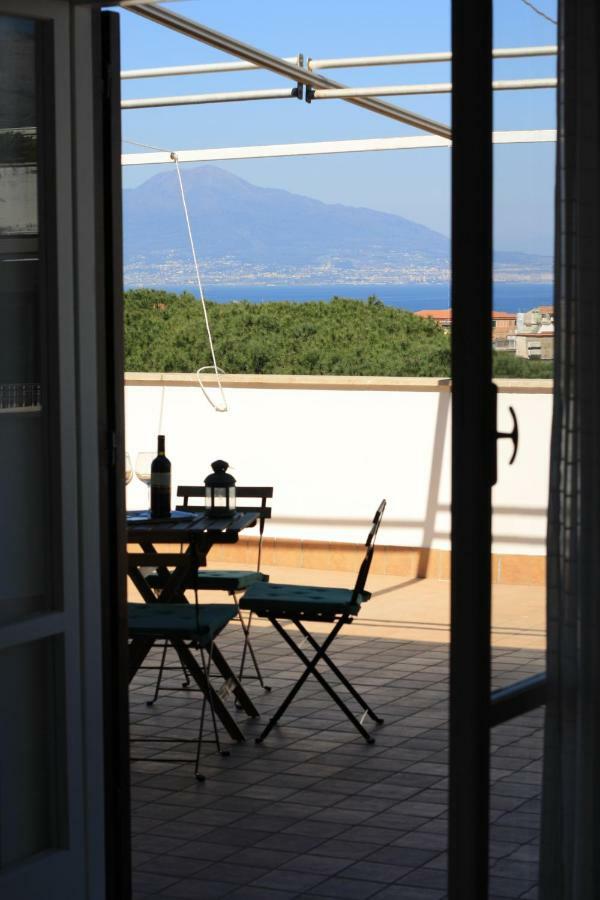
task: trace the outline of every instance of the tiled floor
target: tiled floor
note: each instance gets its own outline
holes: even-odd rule
[[[230,757],[220,758],[210,744],[203,750],[202,769],[208,780],[197,784],[190,766],[160,763],[160,745],[140,745],[154,760],[133,765],[133,840],[136,898],[230,898],[275,900],[294,897],[438,900],[445,897],[447,753],[447,642],[410,639],[413,632],[396,629],[397,637],[380,637],[348,627],[335,643],[335,657],[344,671],[386,720],[375,728],[376,744],[367,746],[313,678],[306,684],[282,721],[261,746],[253,740],[300,671],[283,640],[270,628],[255,628],[253,639],[272,693],[264,693],[254,681],[248,688],[261,712],[261,721],[248,720],[239,714],[248,742],[232,746]],[[542,711],[537,711],[493,730],[491,845],[491,898],[535,898],[542,742]],[[144,703],[152,693],[153,673],[139,673],[131,687],[132,732],[139,736],[195,736],[199,712],[199,694],[164,694],[151,710]],[[536,647],[511,646],[505,636],[494,652],[497,687],[541,670],[544,653]],[[231,662],[239,657],[241,631],[230,625],[218,643]]]
[[[397,639],[444,643],[449,640],[450,585],[447,581],[370,573],[368,585],[372,597],[352,626],[352,633]],[[511,648],[518,647],[545,649],[545,590],[542,586],[524,585],[494,585],[492,608],[492,639],[494,646]],[[354,587],[356,572],[271,566],[267,564],[260,569],[270,575],[272,581],[342,587]],[[141,599],[133,586],[129,583],[129,600]],[[236,561],[234,568],[252,570],[254,566]],[[214,602],[215,596],[206,594],[206,601]],[[230,561],[221,564],[222,568],[232,567]],[[210,565],[220,567],[218,559]],[[269,622],[265,622],[265,627],[270,628]],[[378,560],[376,548],[374,560]]]

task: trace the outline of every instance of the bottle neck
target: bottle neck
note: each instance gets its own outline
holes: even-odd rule
[[[157,455],[161,456],[165,456],[165,435],[158,435],[158,446]]]

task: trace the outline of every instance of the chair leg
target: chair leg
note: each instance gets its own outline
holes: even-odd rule
[[[215,711],[223,725],[232,739],[239,742],[244,742],[245,738],[242,732],[218,694],[207,680],[201,667],[183,640],[173,640],[174,646],[180,657],[185,663],[190,675],[202,692],[208,694],[214,706]],[[212,655],[214,664],[226,680],[230,676],[235,683],[235,677],[222,658],[220,661],[218,647],[213,644],[213,651]],[[250,698],[244,697],[244,708],[249,714],[257,717],[258,713],[251,702]],[[244,696],[240,685],[234,685],[234,690],[238,695]],[[221,669],[221,661],[225,671]]]
[[[383,724],[384,720],[377,715],[334,663],[325,651],[321,657],[334,673],[339,680],[372,720],[379,724]],[[319,651],[319,644],[303,625],[299,620],[295,623],[305,638],[315,650]]]
[[[207,701],[210,710],[217,749],[221,756],[226,757],[230,755],[228,750],[223,750],[221,746],[213,698],[213,693],[210,679],[212,659],[213,644],[211,643],[208,653],[208,666],[206,663],[205,653],[204,648],[200,647],[200,653],[202,668],[206,682],[209,689],[204,693],[198,738],[195,769],[198,774],[199,759],[200,755],[206,707]]]
[[[165,640],[163,648],[163,652],[154,694],[152,701],[147,701],[147,706],[153,706],[158,698],[165,664],[166,654],[169,642]],[[183,662],[180,659],[184,679],[185,679],[181,686],[183,689],[187,689],[191,683],[190,676]],[[183,552],[182,547],[180,547],[180,552]],[[154,593],[158,595],[158,591]]]
[[[316,666],[319,660],[319,654],[315,655],[312,661],[308,661],[303,653],[300,658],[304,657],[305,665],[305,670],[284,700],[259,737],[255,739],[255,743],[261,743],[281,717],[297,694],[302,686]],[[270,618],[271,623],[290,645],[299,656],[301,653],[296,646],[287,633],[276,619]],[[326,650],[337,635],[343,623],[341,619],[336,625],[324,643],[323,650]]]
[[[307,637],[312,645],[317,651],[312,659],[308,658],[301,648],[291,637],[276,619],[269,619],[276,629],[305,665],[304,671],[262,733],[255,741],[260,744],[279,720],[309,676],[313,675],[351,722],[364,739],[371,744],[375,741],[336,692],[317,669],[318,662],[325,660],[332,667],[326,652],[341,628],[347,621],[347,617],[342,617],[336,624],[322,645],[318,644],[299,623],[299,620],[292,620],[302,634]],[[359,701],[364,710],[377,720],[375,715],[358,693],[352,688],[349,692]],[[349,682],[343,676],[343,685],[348,686]]]
[[[168,646],[168,642],[166,639],[163,644],[163,650],[156,683],[153,699],[146,702],[147,707],[152,707],[156,701],[158,697],[163,674]]]
[[[271,687],[265,684],[258,662],[255,652],[250,639],[250,631],[253,612],[250,611],[247,622],[245,622],[235,593],[232,594],[236,608],[238,617],[244,634],[244,642],[240,667],[238,678],[242,681],[245,665],[247,652],[249,651],[258,680],[262,688],[267,692],[271,692]]]
[[[147,706],[152,707],[158,698],[164,672],[166,668],[165,663],[169,642],[165,640],[163,647],[163,651],[160,664],[158,668],[159,670],[157,680],[155,687],[155,692],[152,700],[147,701]],[[181,689],[188,689],[191,683],[190,675],[183,661],[180,658],[180,664],[183,676],[185,680],[181,685]]]
[[[183,675],[185,679],[181,686],[182,689],[188,689],[191,683],[190,675],[187,669],[183,663],[182,668]]]

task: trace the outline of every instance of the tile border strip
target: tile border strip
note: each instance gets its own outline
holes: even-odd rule
[[[364,544],[323,541],[311,541],[281,538],[264,538],[263,543],[262,560],[264,565],[345,572],[356,572],[364,553]],[[408,578],[449,581],[451,552],[446,549],[406,547],[378,545],[373,558],[372,573],[380,575],[395,575]],[[512,554],[492,554],[492,584],[503,585],[546,586],[546,556]],[[239,564],[255,565],[257,556],[257,538],[243,537],[235,544],[215,545],[211,553],[210,563],[212,567],[234,567]],[[173,545],[173,552],[179,551],[179,545]]]
[[[451,391],[451,380],[447,378],[419,378],[354,376],[270,375],[252,375],[231,374],[222,376],[223,385],[230,388],[247,389],[326,390],[421,392],[446,393]],[[198,382],[195,373],[133,373],[125,373],[125,387],[155,386],[184,387],[198,387]],[[497,379],[496,383],[500,393],[553,394],[553,381],[549,379]],[[208,374],[203,380],[208,387],[216,385],[216,379]]]

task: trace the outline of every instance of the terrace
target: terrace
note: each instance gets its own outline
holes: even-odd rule
[[[166,745],[144,745],[150,760],[133,764],[133,839],[136,897],[203,898],[369,897],[438,900],[446,896],[449,592],[449,384],[427,379],[337,379],[227,376],[225,383],[231,413],[217,416],[204,401],[192,375],[128,375],[126,381],[127,446],[131,454],[150,445],[159,425],[165,431],[176,483],[201,483],[211,460],[222,455],[232,463],[237,481],[274,484],[273,518],[267,525],[262,568],[274,581],[352,586],[368,518],[382,495],[389,501],[370,577],[371,602],[335,642],[335,659],[384,718],[372,747],[363,742],[314,680],[309,680],[281,723],[261,746],[253,742],[261,725],[238,714],[248,743],[234,746],[226,759],[205,745],[200,766],[207,782],[196,784],[190,765],[162,763]],[[525,453],[510,470],[501,456],[495,500],[493,627],[494,687],[499,687],[543,671],[545,641],[544,538],[551,395],[551,384],[508,382],[500,386],[499,422],[513,404],[519,417]],[[537,710],[492,730],[490,898],[536,897],[543,712]],[[153,692],[154,674],[140,672],[130,687],[132,734],[139,737],[195,737],[199,713],[198,694],[166,693],[151,710],[145,702]],[[249,691],[265,722],[300,672],[294,658],[274,629],[259,621],[253,625],[253,639],[271,694],[249,681]],[[208,564],[252,569],[256,551],[253,538],[242,538],[238,544],[213,548]],[[241,630],[231,623],[218,642],[232,663],[238,661],[242,646]],[[144,487],[135,481],[130,485],[129,507],[144,505]],[[171,686],[180,684],[180,675],[170,674]]]
[[[381,496],[389,501],[369,587],[375,596],[354,625],[335,643],[343,667],[386,718],[373,748],[359,741],[317,686],[308,683],[282,723],[261,747],[254,744],[257,722],[243,723],[249,740],[226,759],[205,752],[202,765],[208,781],[199,787],[184,766],[171,766],[157,742],[150,761],[134,765],[135,862],[139,895],[174,897],[396,897],[435,900],[444,896],[447,805],[447,651],[449,636],[450,513],[450,385],[439,380],[229,376],[225,378],[230,414],[215,417],[197,389],[195,377],[159,374],[126,378],[127,445],[130,455],[153,446],[155,433],[165,433],[177,484],[200,484],[212,459],[227,458],[239,483],[273,485],[275,493],[262,567],[275,580],[337,585],[352,584],[367,522]],[[495,493],[493,558],[495,685],[509,684],[543,670],[545,545],[552,385],[511,383],[499,387],[499,429],[510,429],[509,408],[517,410],[522,439],[520,457],[509,471],[507,446],[499,450],[500,479]],[[426,132],[420,136],[175,151],[146,147],[151,153],[124,153],[124,166],[207,161],[450,146],[450,128],[389,105],[379,97],[410,95],[416,87],[340,88],[313,70],[354,64],[339,60],[283,61],[195,22],[183,22],[168,11],[143,8],[137,12],[149,20],[289,79],[295,86],[286,96],[318,101],[336,96]],[[491,897],[534,897],[536,888],[541,717],[539,711],[493,730]],[[134,735],[156,738],[195,734],[198,699],[175,693],[151,710],[144,703],[152,689],[152,677],[140,673],[132,684]],[[287,647],[271,629],[257,625],[254,639],[273,692],[252,691],[264,719],[279,704],[297,674]],[[124,99],[123,109],[241,99],[233,94]],[[256,541],[244,535],[228,552],[212,552],[208,563],[252,567]],[[554,131],[494,132],[493,142],[553,141]],[[229,659],[241,652],[241,634],[231,625],[220,639]],[[465,472],[477,484],[477,444]],[[143,492],[134,483],[129,506],[142,506]],[[481,289],[467,281],[463,294],[474,302]],[[532,88],[531,81],[492,87]],[[523,52],[555,53],[548,47]],[[469,380],[477,389],[478,371]]]
[[[260,722],[240,718],[249,743],[233,746],[228,759],[208,748],[203,749],[202,770],[208,780],[200,785],[192,777],[192,766],[160,763],[166,745],[145,745],[153,761],[132,764],[134,897],[192,897],[283,898],[304,896],[440,900],[445,896],[447,755],[448,586],[441,582],[374,575],[370,585],[375,595],[363,615],[337,640],[336,660],[385,719],[371,747],[360,739],[315,681],[307,683],[282,723],[260,747],[253,742]],[[491,802],[491,898],[536,897],[543,717],[540,709],[493,730]],[[543,590],[538,587],[496,586],[494,598],[494,684],[498,687],[544,670]],[[155,675],[145,673],[134,680],[131,693],[132,734],[145,737],[196,736],[199,711],[198,694],[165,694],[151,710],[144,703],[153,693]],[[255,627],[254,642],[271,695],[252,684],[250,691],[265,721],[300,673],[286,645],[270,627]],[[241,629],[231,624],[219,642],[230,661],[237,661],[242,644]],[[306,571],[266,566],[273,579],[302,582]],[[315,583],[350,584],[352,578],[336,572],[313,571]],[[171,686],[182,680],[173,672]]]

